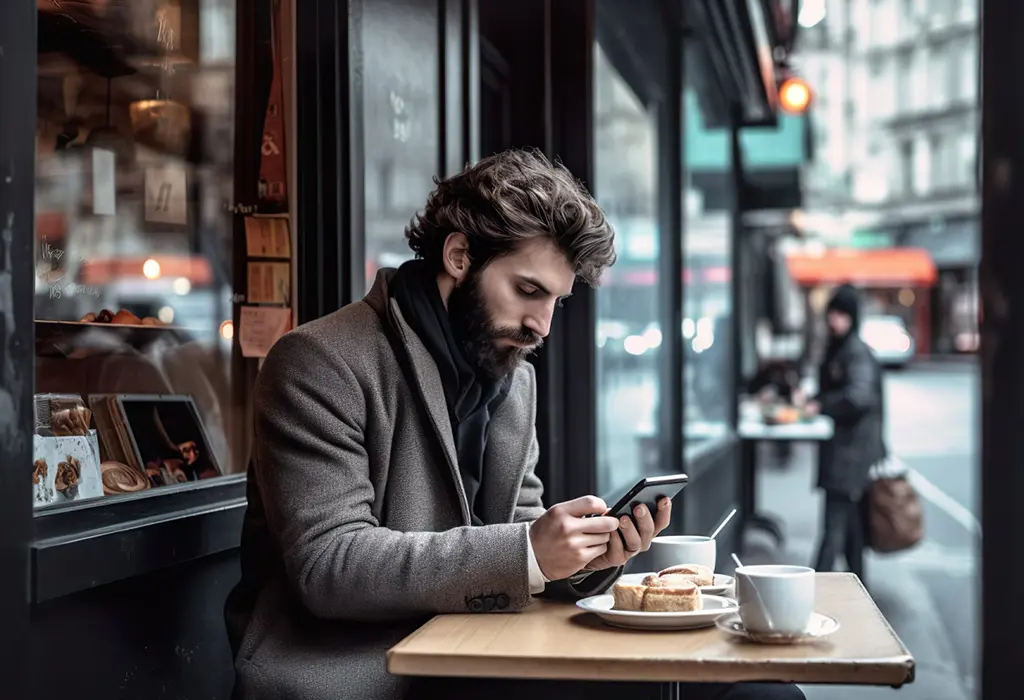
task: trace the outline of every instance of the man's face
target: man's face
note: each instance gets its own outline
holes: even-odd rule
[[[552,242],[546,239],[536,239],[525,243],[511,254],[494,259],[483,270],[471,269],[465,278],[453,290],[447,303],[454,333],[464,345],[469,358],[475,361],[480,370],[495,379],[504,376],[514,369],[521,360],[539,348],[549,331],[555,307],[571,294],[575,274],[565,257]]]
[[[853,321],[849,315],[837,310],[828,310],[827,317],[827,324],[832,335],[836,337],[841,337],[846,335],[849,331]]]

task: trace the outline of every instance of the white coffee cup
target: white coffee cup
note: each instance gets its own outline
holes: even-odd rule
[[[669,567],[682,564],[699,564],[707,567],[713,572],[715,571],[717,546],[715,541],[706,536],[657,536],[652,539],[649,550],[650,560],[655,571],[660,571]]]
[[[779,565],[755,565],[736,568],[736,590],[741,620],[748,631],[762,634],[799,635],[807,630],[814,612],[815,596],[815,570],[807,567]]]

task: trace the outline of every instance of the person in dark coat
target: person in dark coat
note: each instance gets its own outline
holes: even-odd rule
[[[832,571],[840,551],[845,555],[848,570],[864,578],[863,552],[865,544],[864,515],[870,468],[884,456],[882,379],[880,367],[868,346],[858,337],[859,301],[856,289],[845,284],[836,290],[827,307],[829,341],[819,372],[819,394],[808,404],[807,412],[830,416],[835,423],[834,436],[822,445],[819,456],[818,487],[825,491],[823,534],[815,568],[819,571]]]

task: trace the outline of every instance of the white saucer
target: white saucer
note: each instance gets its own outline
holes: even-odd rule
[[[795,635],[791,634],[754,633],[745,629],[738,612],[731,612],[720,616],[715,621],[716,626],[727,634],[759,643],[772,644],[801,644],[814,642],[829,636],[838,630],[840,626],[839,622],[833,618],[819,613],[814,613],[808,626],[804,633]]]
[[[645,630],[684,630],[706,628],[714,625],[716,618],[737,609],[737,605],[734,600],[722,597],[702,594],[704,610],[684,612],[641,612],[617,610],[613,609],[614,599],[610,593],[582,599],[576,603],[579,608],[597,615],[607,624],[617,627]]]
[[[735,583],[735,579],[729,575],[715,573],[712,586],[701,586],[701,593],[715,595],[723,595],[730,591]]]
[[[730,576],[722,574],[714,574],[713,585],[707,586],[701,586],[700,589],[703,594],[718,595],[726,594],[731,589],[735,582],[734,578]],[[624,583],[640,584],[646,576],[655,574],[657,572],[647,572],[645,573],[634,573],[622,575],[618,580]]]

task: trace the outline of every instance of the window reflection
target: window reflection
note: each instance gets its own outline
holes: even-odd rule
[[[658,320],[658,247],[656,175],[656,125],[653,113],[647,110],[598,45],[595,45],[594,90],[594,194],[616,231],[617,264],[608,272],[596,295],[597,317],[598,470],[597,479],[599,493],[607,493],[656,469],[658,461],[656,431],[658,356],[662,335]]]
[[[366,288],[371,286],[377,270],[384,267],[396,267],[413,256],[403,233],[413,213],[422,209],[433,186],[432,177],[439,172],[439,104],[437,6],[408,0],[377,0],[365,4],[363,11],[364,118],[365,160]]]
[[[234,242],[232,231],[235,53],[235,0],[98,0],[91,2],[38,2],[38,88],[36,145],[36,452],[33,465],[34,505],[43,506],[197,480],[244,469],[245,451],[233,445],[231,420],[242,411],[233,395],[230,365]]]
[[[731,164],[727,131],[704,129],[696,94],[688,92],[684,103],[686,130],[687,184],[684,203],[683,257],[684,261],[684,318],[683,323],[685,436],[688,444],[723,435],[727,432],[733,395],[731,358],[733,301],[731,287],[732,266],[730,201],[729,190]]]

